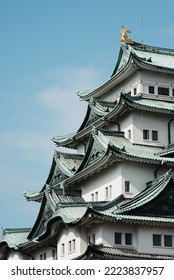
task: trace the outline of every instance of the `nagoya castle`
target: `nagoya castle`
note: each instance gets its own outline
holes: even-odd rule
[[[35,201],[41,205],[32,228],[5,228],[0,243],[0,259],[66,260],[119,259],[141,259],[174,260],[174,254],[174,50],[161,47],[152,46],[136,42],[128,36],[130,30],[123,25],[121,32],[121,40],[119,53],[110,78],[103,84],[92,91],[78,91],[77,93],[80,99],[87,102],[87,110],[78,130],[72,134],[64,136],[56,136],[52,139],[57,148],[53,155],[52,163],[45,185],[35,192],[27,192],[23,195],[29,201]],[[62,147],[66,148],[67,152],[62,152]]]

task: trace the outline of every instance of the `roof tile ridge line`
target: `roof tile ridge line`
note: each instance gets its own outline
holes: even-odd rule
[[[4,236],[12,233],[28,232],[31,230],[31,226],[29,229],[29,227],[25,228],[26,227],[22,228],[20,227],[18,228],[2,228],[2,231]]]
[[[137,48],[139,47],[135,45],[132,47],[136,50],[141,50],[143,51],[150,52],[158,54],[170,55],[174,55],[174,49],[162,47],[148,45],[146,44],[142,45],[145,47],[143,49]]]

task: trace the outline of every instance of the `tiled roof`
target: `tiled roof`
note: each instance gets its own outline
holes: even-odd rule
[[[96,140],[102,144],[106,147],[109,145],[113,148],[115,148],[117,153],[118,151],[120,155],[121,156],[130,157],[139,159],[140,160],[142,159],[158,161],[160,162],[163,161],[168,162],[173,165],[174,162],[174,158],[166,157],[168,156],[164,157],[161,158],[160,153],[166,151],[164,150],[168,148],[154,146],[142,145],[138,144],[134,144],[131,142],[126,138],[120,134],[116,133],[113,131],[97,130],[97,132],[95,136]]]
[[[130,47],[130,51],[134,54],[141,60],[148,64],[160,67],[174,69],[174,50],[172,49],[161,48],[152,46],[145,45],[140,47],[135,45],[136,46],[128,46]]]
[[[3,236],[0,242],[0,245],[5,243],[11,248],[15,248],[19,245],[28,241],[27,237],[30,231],[30,228],[7,228],[3,230]]]
[[[162,254],[158,254],[138,252],[136,249],[132,248],[129,248],[113,247],[99,245],[91,244],[89,245],[88,245],[87,249],[82,255],[75,259],[77,259],[82,260],[94,258],[109,259],[140,259],[159,260],[173,260],[174,258],[174,256],[172,255]]]
[[[83,157],[83,155],[77,154],[62,153],[62,152],[55,151],[54,157],[57,164],[60,170],[69,177],[73,175],[79,167],[82,161]]]

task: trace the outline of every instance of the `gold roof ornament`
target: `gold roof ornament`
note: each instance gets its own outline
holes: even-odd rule
[[[123,42],[129,44],[135,44],[135,41],[128,37],[127,33],[131,33],[131,30],[126,27],[127,26],[122,26],[121,33],[120,32],[121,36],[121,40],[120,38],[121,42]]]

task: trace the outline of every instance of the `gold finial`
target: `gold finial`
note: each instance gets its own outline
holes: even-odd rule
[[[120,35],[121,33],[121,40],[120,38],[121,42],[123,42],[129,44],[133,44],[136,42],[134,41],[130,38],[128,37],[127,33],[131,33],[131,30],[126,27],[127,26],[122,26],[122,29]]]

